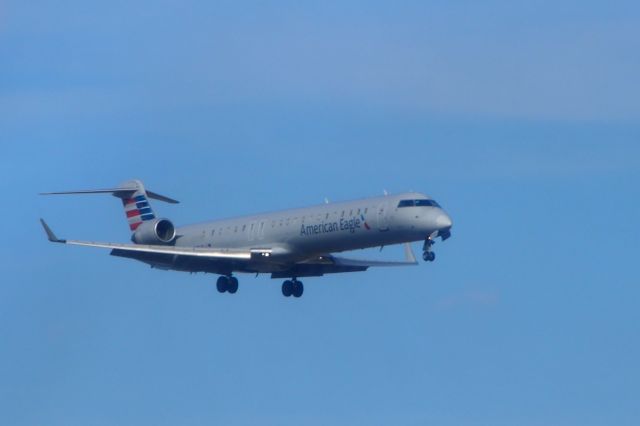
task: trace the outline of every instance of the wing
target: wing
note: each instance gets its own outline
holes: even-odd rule
[[[272,278],[302,277],[305,276],[321,276],[325,274],[333,273],[354,272],[365,271],[370,267],[381,267],[404,266],[416,265],[418,264],[409,243],[404,244],[405,256],[405,261],[383,261],[373,260],[351,259],[333,255],[324,255],[309,259],[295,264],[289,269],[272,273]]]
[[[204,271],[218,273],[233,270],[272,272],[272,278],[314,276],[319,276],[330,273],[365,271],[370,267],[380,267],[418,265],[416,259],[409,244],[405,244],[405,261],[387,261],[352,259],[345,258],[329,254],[314,257],[292,265],[281,264],[276,260],[279,256],[288,254],[286,250],[281,247],[242,249],[186,247],[99,242],[59,239],[43,219],[39,219],[50,241],[63,244],[111,249],[111,255],[139,260],[158,268],[191,271]],[[256,270],[256,264],[263,264],[262,268]],[[247,267],[250,262],[253,266]]]
[[[400,266],[417,265],[418,263],[409,243],[404,244],[405,261],[385,261],[369,260],[351,259],[334,256],[331,257],[335,265],[349,266],[372,267],[381,267]]]
[[[137,253],[142,254],[158,254],[178,256],[188,256],[192,258],[214,259],[227,260],[248,260],[260,256],[269,257],[273,250],[269,249],[260,249],[242,250],[218,248],[179,247],[171,246],[129,244],[118,243],[82,241],[61,239],[57,238],[53,232],[43,219],[40,220],[50,242],[62,243],[72,245],[114,249],[114,254],[119,255],[130,253],[122,257],[135,257],[133,254]]]

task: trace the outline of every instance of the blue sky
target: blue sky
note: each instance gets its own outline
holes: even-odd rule
[[[636,425],[640,420],[640,320],[637,269],[640,166],[640,9],[635,2],[382,2],[147,2],[11,1],[0,4],[0,188],[4,195],[0,303],[0,423],[15,425],[265,424]],[[305,296],[297,301],[281,297],[278,280],[243,275],[235,296],[217,294],[213,276],[163,272],[95,250],[50,245],[37,221],[44,216],[61,237],[127,242],[129,235],[120,206],[112,197],[38,198],[41,191],[111,186],[129,178],[141,178],[150,189],[181,200],[178,206],[154,203],[155,210],[179,224],[382,193],[415,190],[432,194],[454,217],[453,238],[436,246],[438,261],[416,267],[305,279]],[[402,251],[389,246],[380,255],[398,259]]]

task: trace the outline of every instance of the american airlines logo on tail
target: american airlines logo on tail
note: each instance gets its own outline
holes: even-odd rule
[[[125,199],[122,200],[129,226],[131,231],[135,231],[138,227],[144,221],[155,219],[155,216],[145,196],[143,195],[138,195],[131,198]]]

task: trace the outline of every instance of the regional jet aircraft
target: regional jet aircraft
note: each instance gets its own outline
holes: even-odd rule
[[[423,260],[430,262],[436,260],[432,248],[435,238],[440,237],[443,241],[451,236],[452,220],[436,201],[425,195],[411,192],[337,203],[328,203],[306,208],[294,209],[177,227],[170,220],[157,217],[150,205],[149,198],[175,204],[179,201],[145,189],[141,181],[133,180],[111,189],[56,192],[42,194],[111,194],[121,200],[132,235],[132,244],[83,241],[59,239],[41,218],[41,222],[50,242],[111,249],[111,255],[138,260],[158,269],[219,274],[217,289],[220,293],[237,293],[239,280],[232,273],[270,273],[272,278],[286,278],[282,285],[282,295],[300,297],[305,289],[299,278],[318,276],[331,273],[363,271],[375,266],[397,266],[418,264],[408,243],[423,240]],[[345,258],[334,254],[343,251],[405,243],[405,261],[370,261]]]

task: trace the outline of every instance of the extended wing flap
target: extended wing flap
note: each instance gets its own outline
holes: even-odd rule
[[[405,261],[384,261],[372,260],[350,259],[332,255],[323,255],[300,262],[293,265],[288,269],[279,271],[272,273],[271,278],[277,278],[294,277],[321,276],[326,274],[365,271],[370,267],[380,267],[399,266],[416,265],[418,264],[409,244],[405,244]]]
[[[324,255],[301,262],[301,264],[318,265],[332,265],[344,267],[349,267],[364,268],[373,267],[417,265],[418,263],[409,243],[404,244],[405,260],[401,261],[386,261],[376,260],[354,259],[331,255]]]
[[[409,243],[404,244],[405,260],[403,261],[390,261],[368,260],[354,259],[344,258],[337,256],[330,256],[333,260],[334,264],[342,266],[365,267],[379,267],[400,266],[417,265],[418,263]]]

